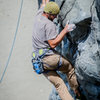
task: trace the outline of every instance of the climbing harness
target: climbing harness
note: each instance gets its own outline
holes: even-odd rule
[[[37,50],[34,52],[33,52],[32,56],[32,60],[33,68],[37,74],[40,74],[44,72],[45,71],[43,67],[43,63],[42,59],[49,50],[49,48],[47,49],[41,49]]]
[[[23,5],[23,0],[21,2],[19,14],[17,24],[15,33],[14,38],[10,52],[8,58],[8,60],[7,60],[5,68],[0,80],[0,84],[2,81],[8,66],[12,53],[14,46],[16,38],[17,32],[18,34],[18,29],[21,16],[22,9]]]
[[[34,71],[38,74],[47,73],[52,70],[45,70],[43,64],[45,64],[49,67],[51,66],[49,65],[48,64],[43,62],[42,60],[44,56],[45,56],[47,52],[50,52],[48,51],[52,49],[49,48],[48,49],[44,50],[46,49],[40,49],[34,52],[33,51],[32,58],[32,63]],[[61,56],[60,57],[57,68],[55,69],[54,70],[54,71],[58,70],[61,66],[62,65],[62,61]]]

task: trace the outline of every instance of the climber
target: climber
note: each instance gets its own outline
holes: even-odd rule
[[[62,31],[59,34],[57,33],[55,24],[53,22],[54,19],[57,18],[57,14],[58,15],[60,10],[58,5],[54,2],[48,0],[44,0],[47,1],[45,2],[42,0],[42,4],[40,9],[38,11],[34,19],[34,23],[32,37],[32,42],[33,52],[32,57],[33,55],[32,61],[34,70],[39,74],[41,74],[42,73],[55,87],[58,92],[58,93],[62,100],[74,100],[68,91],[68,90],[64,82],[61,78],[57,72],[58,71],[60,71],[66,74],[68,81],[70,85],[70,86],[73,90],[76,95],[80,96],[80,94],[78,90],[78,85],[76,77],[74,70],[74,68],[70,62],[58,53],[55,49],[55,48],[63,39],[65,35],[67,35],[68,32],[73,31],[73,29],[75,25],[73,24],[66,24],[66,25]],[[38,69],[39,68],[41,69]]]

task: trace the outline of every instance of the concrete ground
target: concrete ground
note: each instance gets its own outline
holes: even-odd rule
[[[32,37],[31,39],[32,33],[33,23],[34,17],[36,13],[38,6],[38,0],[23,0],[23,5],[20,23],[18,31],[16,38],[15,44],[13,50],[8,66],[2,81],[0,84],[0,100],[48,100],[48,98],[52,88],[52,84],[42,75],[37,75],[37,74],[33,72],[31,61],[32,43]],[[20,8],[20,5],[22,0],[0,0],[0,80],[1,78],[3,73],[7,62],[12,45],[13,42],[16,29],[17,22]]]

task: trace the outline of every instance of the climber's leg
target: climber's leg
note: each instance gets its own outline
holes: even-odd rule
[[[58,92],[58,93],[61,98],[61,100],[73,100],[72,96],[70,95],[66,86],[64,82],[58,74],[54,71],[51,71],[49,72],[45,74],[44,74],[46,78],[47,76],[47,78],[55,87]]]
[[[67,75],[68,82],[70,86],[71,87],[75,94],[79,95],[78,88],[78,84],[75,72],[74,68],[68,60],[66,60],[63,56],[62,58],[62,67],[60,67],[59,71],[61,71]]]

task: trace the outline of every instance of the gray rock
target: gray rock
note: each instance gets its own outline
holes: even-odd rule
[[[70,22],[71,23],[75,23],[77,27],[74,31],[69,33],[64,39],[57,49],[57,50],[70,60],[75,66],[75,70],[80,86],[81,90],[82,88],[82,93],[85,95],[86,99],[87,100],[100,100],[100,1],[98,0],[59,0],[54,0],[59,4],[61,11],[58,17],[58,20],[60,24],[60,31],[64,27],[68,19]],[[58,98],[58,94],[57,94],[53,92],[53,96],[54,98],[57,96]],[[61,99],[53,99],[53,98],[49,100],[59,100]],[[65,79],[64,80],[67,84],[67,80]],[[52,93],[51,94],[52,96]]]
[[[89,35],[85,41],[82,43],[81,41],[78,45],[78,51],[80,51],[80,53],[81,54],[77,55],[76,61],[75,65],[76,63],[76,71],[78,78],[78,79],[80,83],[83,88],[84,91],[87,98],[87,100],[91,100],[91,99],[95,100],[99,100],[100,98],[100,67],[99,69],[100,65],[100,42],[99,44],[100,38],[100,21],[98,17],[97,18],[97,13],[95,7],[96,6],[98,6],[94,4],[96,3],[95,1],[91,9],[92,24],[91,25],[91,31]]]

